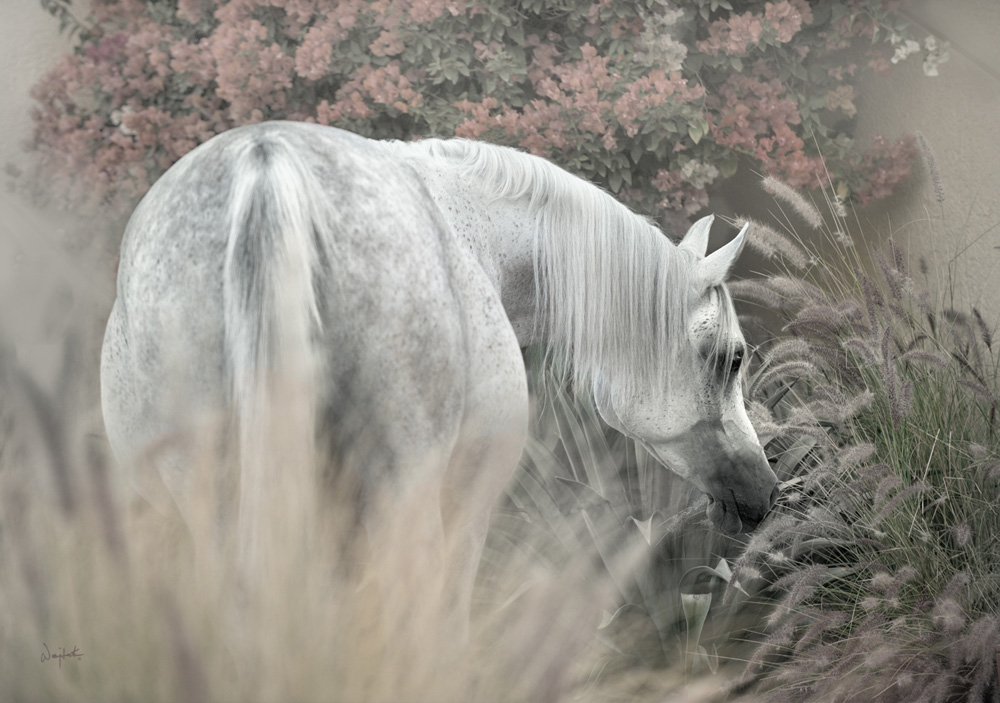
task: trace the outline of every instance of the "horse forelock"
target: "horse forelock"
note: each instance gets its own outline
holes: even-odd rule
[[[577,383],[586,382],[595,371],[616,375],[616,383],[628,394],[644,386],[664,387],[669,384],[668,372],[686,348],[688,311],[699,293],[695,276],[697,256],[676,246],[647,219],[631,211],[600,188],[561,169],[546,160],[506,147],[458,139],[454,140],[426,140],[412,145],[435,159],[451,162],[469,181],[478,184],[488,199],[525,200],[535,229],[535,272],[540,322],[547,331],[552,349],[565,360]]]

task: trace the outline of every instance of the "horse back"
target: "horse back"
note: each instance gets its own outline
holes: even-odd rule
[[[231,403],[232,364],[226,340],[225,265],[231,234],[232,184],[248,165],[239,158],[255,145],[281,144],[285,154],[293,154],[326,201],[312,231],[317,255],[310,275],[318,320],[309,339],[317,357],[316,403],[323,448],[336,462],[362,455],[371,472],[391,474],[423,453],[434,456],[459,441],[471,415],[488,425],[476,408],[511,394],[502,387],[514,383],[515,405],[522,400],[523,377],[517,347],[496,296],[469,255],[461,247],[412,168],[365,139],[334,129],[294,123],[269,123],[228,131],[185,156],[154,185],[130,220],[123,242],[115,309],[106,336],[102,373],[106,421],[115,452],[126,457],[156,438],[179,430],[205,412],[225,412]],[[240,275],[251,275],[255,262],[248,259]],[[164,389],[171,389],[177,403],[164,402]]]

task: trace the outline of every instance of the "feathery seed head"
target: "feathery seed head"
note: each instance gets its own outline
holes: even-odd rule
[[[934,195],[934,199],[939,203],[943,203],[945,198],[944,190],[940,173],[938,168],[936,159],[928,141],[922,133],[918,131],[916,135],[919,148],[926,171],[929,178]]]
[[[932,612],[932,621],[934,626],[938,631],[948,633],[953,633],[961,630],[966,621],[966,616],[958,602],[949,597],[945,597],[938,600]]]
[[[798,191],[782,181],[772,176],[767,176],[761,182],[762,187],[767,192],[791,206],[794,211],[814,229],[820,229],[823,224],[823,219],[818,209]]]
[[[971,580],[970,574],[966,571],[959,571],[951,578],[942,593],[944,598],[953,598],[957,592],[967,586]]]
[[[989,404],[994,404],[996,401],[991,391],[984,385],[977,381],[966,379],[959,379],[958,384],[969,389],[977,396]]]
[[[770,348],[763,358],[763,363],[768,363],[789,358],[811,358],[812,355],[809,343],[805,340],[800,338],[783,339]]]
[[[988,450],[980,444],[970,441],[967,446],[970,453],[975,459],[985,459],[988,455]]]
[[[913,349],[901,355],[901,359],[905,362],[914,362],[941,369],[947,368],[950,358],[945,354],[938,352],[919,349]]]
[[[878,608],[881,603],[881,599],[871,596],[863,598],[860,604],[863,609],[867,611],[872,611]]]
[[[850,446],[840,452],[838,456],[840,463],[842,467],[851,467],[862,463],[868,460],[875,452],[876,448],[873,443],[868,442]]]
[[[758,303],[764,306],[779,310],[783,309],[788,301],[767,284],[758,280],[750,279],[744,279],[729,282],[727,286],[731,294],[735,299]]]
[[[790,561],[788,557],[784,552],[778,551],[770,551],[765,554],[765,558],[769,561],[775,564],[782,564],[786,563]]]
[[[988,349],[992,349],[992,335],[985,322],[981,314],[977,308],[973,306],[972,312],[982,340]]]
[[[895,581],[894,577],[888,573],[883,571],[880,571],[871,578],[871,586],[875,589],[883,593],[888,591]]]
[[[961,548],[968,546],[972,540],[973,534],[971,529],[968,524],[963,523],[952,526],[952,535],[957,545]]]
[[[748,245],[767,259],[772,260],[780,256],[798,268],[803,269],[809,266],[809,257],[795,241],[764,223],[750,218],[741,218],[735,225],[740,228],[748,224],[750,225],[746,241]]]

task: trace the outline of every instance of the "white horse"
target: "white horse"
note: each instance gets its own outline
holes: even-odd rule
[[[694,225],[679,246],[605,192],[541,159],[507,148],[467,141],[376,142],[327,126],[274,121],[228,131],[190,152],[157,181],[131,216],[122,245],[116,301],[106,331],[102,356],[102,403],[108,435],[122,465],[134,467],[137,490],[155,503],[172,500],[188,518],[198,490],[189,442],[162,443],[162,437],[181,437],[214,414],[234,415],[233,442],[239,466],[236,521],[242,555],[252,561],[259,535],[257,515],[288,485],[310,480],[306,463],[264,455],[262,424],[274,419],[282,383],[299,389],[294,426],[303,430],[297,439],[338,463],[354,456],[364,490],[406,495],[415,486],[431,487],[426,512],[435,528],[422,538],[455,549],[459,605],[466,609],[492,506],[516,465],[527,431],[528,400],[521,348],[541,341],[566,358],[578,384],[591,383],[601,415],[615,428],[639,441],[665,465],[710,495],[709,517],[725,533],[753,531],[773,505],[778,485],[745,411],[739,369],[747,353],[724,280],[743,245],[744,233],[706,258],[710,217]],[[158,440],[161,447],[149,462],[137,459]]]

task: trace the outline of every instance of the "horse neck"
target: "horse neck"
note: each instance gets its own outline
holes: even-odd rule
[[[560,185],[565,189],[545,212],[540,229],[538,264],[541,298],[550,343],[560,350],[579,381],[596,371],[621,376],[619,384],[629,392],[643,385],[662,386],[667,361],[673,358],[686,334],[686,317],[694,262],[688,252],[679,249],[648,221],[627,209],[605,192],[577,178]]]
[[[676,247],[647,221],[629,210],[601,189],[538,158],[499,149],[502,166],[485,167],[479,173],[454,160],[428,158],[425,148],[415,147],[408,154],[454,232],[478,262],[498,293],[521,346],[547,342],[565,348],[575,369],[586,371],[610,356],[635,349],[634,333],[649,328],[651,315],[665,315],[664,301],[653,300],[665,291],[663,278],[675,274]]]
[[[470,179],[468,173],[450,160],[429,158],[425,150],[417,145],[395,143],[393,148],[400,149],[415,167],[442,214],[449,223],[458,243],[472,255],[499,296],[508,318],[522,347],[545,341],[546,335],[543,322],[539,317],[538,299],[535,281],[535,230],[527,202],[514,199],[492,197],[475,179]]]

